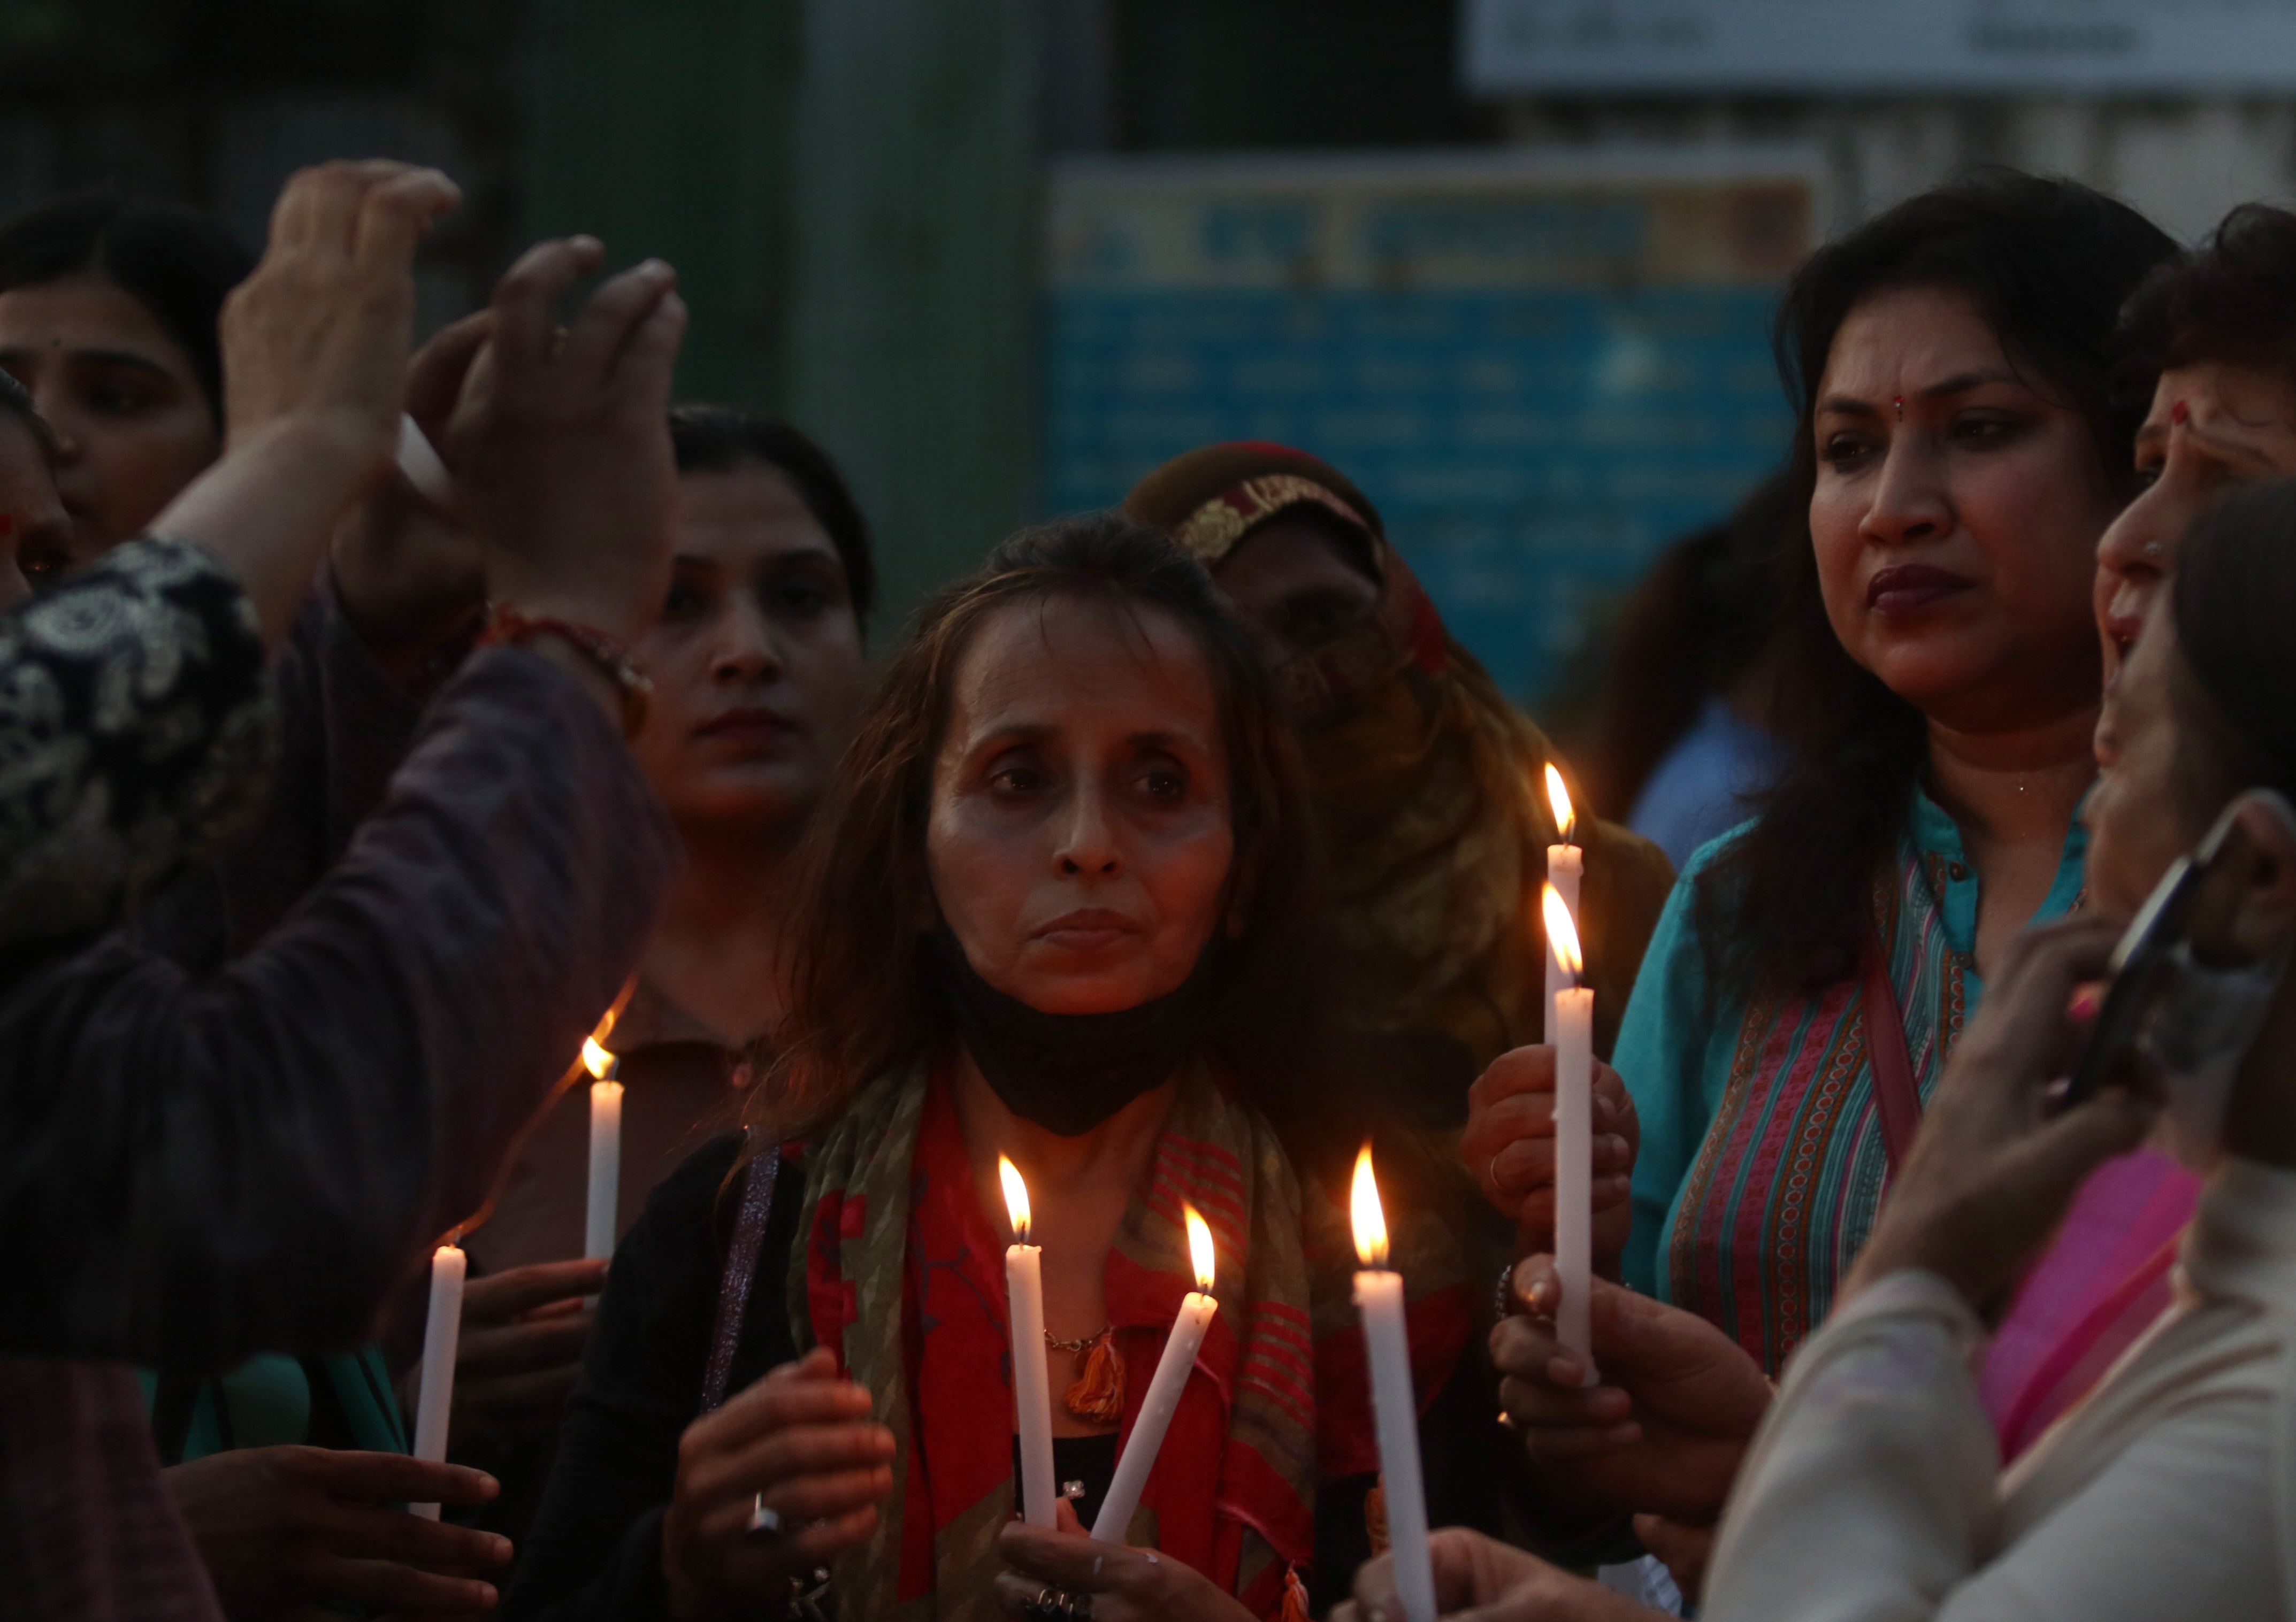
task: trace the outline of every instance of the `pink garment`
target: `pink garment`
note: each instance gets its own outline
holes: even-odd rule
[[[2067,1408],[2077,1401],[2167,1307],[2178,1237],[2193,1215],[2201,1183],[2169,1158],[2149,1148],[2104,1164],[2083,1184],[2052,1248],[2029,1274],[1988,1353],[1980,1383],[1981,1397],[1999,1436],[2005,1464],[2025,1450]]]

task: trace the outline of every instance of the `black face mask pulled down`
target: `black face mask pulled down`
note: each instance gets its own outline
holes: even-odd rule
[[[1060,1136],[1074,1137],[1093,1130],[1144,1093],[1167,1080],[1201,1044],[1207,1028],[1215,950],[1208,949],[1181,987],[1135,1008],[1100,1014],[1060,1015],[1044,1012],[992,987],[972,968],[960,943],[945,926],[927,938],[927,972],[944,998],[956,1030],[989,1085],[1010,1110]]]

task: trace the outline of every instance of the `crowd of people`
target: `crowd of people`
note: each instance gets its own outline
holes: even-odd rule
[[[191,211],[74,199],[0,223],[0,1200],[16,1242],[0,1337],[0,1615],[43,1618],[965,1617],[1039,1622],[1403,1622],[1347,1213],[1357,1151],[1371,1146],[1400,1276],[1439,1610],[1539,1622],[2296,1614],[2296,214],[2250,204],[2193,250],[2080,184],[1990,170],[1912,199],[1816,252],[1787,288],[1776,331],[1797,422],[1779,469],[1729,520],[1672,552],[1624,618],[1614,684],[1582,774],[1447,633],[1364,489],[1309,451],[1254,441],[1201,446],[1146,474],[1121,505],[1007,537],[873,649],[870,527],[832,457],[786,422],[671,395],[687,312],[658,260],[603,278],[594,239],[535,244],[478,312],[413,347],[414,258],[455,187],[407,165],[337,162],[290,180],[258,261]],[[1587,1343],[1566,1341],[1546,881],[1568,842],[1594,1015]],[[1194,1272],[1182,1213],[1210,1223],[1218,1303],[1129,1523],[1088,1539]],[[624,1089],[614,1253],[586,1259],[586,1037],[610,1044]],[[445,1459],[410,1446],[442,1237],[466,1255]],[[1016,1357],[1047,1359],[1058,1525],[1020,1518]],[[1026,1178],[1046,1345],[1012,1344],[1001,1162]],[[2172,881],[2177,899],[2135,962],[2116,943]]]

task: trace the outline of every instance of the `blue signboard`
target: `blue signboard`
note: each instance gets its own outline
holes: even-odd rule
[[[1230,438],[1271,438],[1322,455],[1363,487],[1454,629],[1513,694],[1535,700],[1667,541],[1723,513],[1777,461],[1789,425],[1767,340],[1780,281],[1809,247],[1811,184],[1800,176],[1555,180],[1480,160],[1244,164],[1095,163],[1063,170],[1052,196],[1046,356],[1046,505],[1059,512],[1114,504],[1142,473],[1188,447]]]

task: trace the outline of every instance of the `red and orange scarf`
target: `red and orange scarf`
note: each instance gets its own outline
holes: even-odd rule
[[[1221,1304],[1129,1530],[1128,1541],[1186,1561],[1266,1618],[1281,1612],[1290,1572],[1312,1560],[1316,1484],[1377,1468],[1359,1333],[1349,1299],[1353,1261],[1340,1213],[1325,1197],[1303,1191],[1270,1126],[1252,1110],[1204,1074],[1186,1078],[1158,1143],[1148,1184],[1128,1209],[1108,1261],[1104,1290],[1118,1346],[1129,1369],[1122,1433],[1128,1435],[1190,1277],[1180,1206],[1192,1203],[1214,1231]],[[791,1315],[872,1393],[878,1416],[906,1441],[896,1462],[892,1511],[835,1572],[842,1614],[862,1618],[995,1618],[996,1535],[1015,1509],[1003,1238],[980,1208],[947,1085],[922,1068],[869,1086],[808,1159],[811,1235],[791,1269]],[[1423,1399],[1454,1367],[1472,1324],[1464,1282],[1432,1259],[1422,1269],[1400,1263],[1414,1289],[1414,1351]]]

